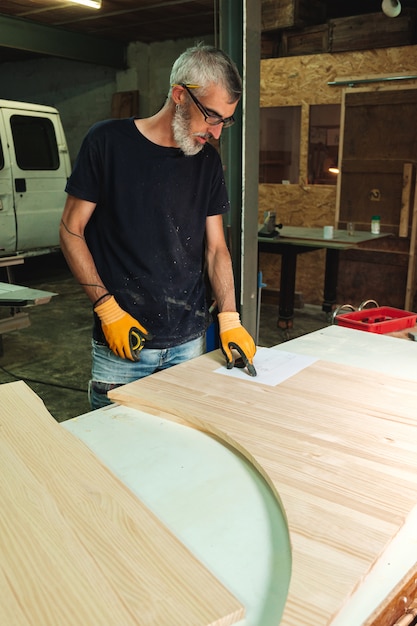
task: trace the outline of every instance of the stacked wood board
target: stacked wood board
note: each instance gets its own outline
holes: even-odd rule
[[[310,21],[308,26],[303,28],[289,28],[285,23],[281,25],[276,23],[275,28],[281,30],[281,44],[279,56],[290,56],[329,53],[335,53],[410,45],[415,43],[416,37],[415,31],[416,13],[414,9],[404,9],[396,19],[390,19],[381,12],[370,14],[356,15],[319,22]]]
[[[261,21],[262,31],[267,31],[319,23],[325,21],[326,13],[326,8],[324,0],[261,0]]]
[[[219,352],[212,353],[112,391],[112,399],[122,404],[175,420],[184,420],[232,445],[254,463],[281,501],[286,512],[292,547],[292,575],[288,598],[281,624],[285,626],[323,626],[335,623],[336,616],[358,587],[362,585],[378,559],[402,528],[417,502],[417,389],[415,383],[352,367],[318,361],[275,387],[257,383],[256,379],[238,380],[217,373],[225,360]]]
[[[10,626],[123,626],[137,625],[146,626],[226,626],[235,623],[245,615],[242,605],[224,587],[94,455],[83,443],[56,423],[37,396],[22,382],[0,385],[0,624]]]

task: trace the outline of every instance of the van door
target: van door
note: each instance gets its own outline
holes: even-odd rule
[[[51,112],[3,108],[3,115],[6,132],[10,146],[11,168],[17,235],[16,251],[21,252],[43,248],[52,248],[59,245],[59,224],[66,197],[64,190],[70,168],[68,154],[59,114]]]
[[[0,256],[7,256],[15,253],[16,247],[16,232],[15,217],[13,199],[12,183],[11,166],[3,121],[0,114]]]

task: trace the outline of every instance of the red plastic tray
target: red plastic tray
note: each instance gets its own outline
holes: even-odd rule
[[[385,306],[384,307],[370,308],[338,315],[336,316],[335,320],[338,325],[355,329],[382,334],[393,331],[397,331],[415,326],[417,318],[417,313],[407,311]]]

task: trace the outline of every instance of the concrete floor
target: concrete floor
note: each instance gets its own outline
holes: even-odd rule
[[[90,410],[87,395],[87,388],[90,375],[90,350],[92,317],[90,304],[83,291],[73,278],[67,267],[62,255],[58,254],[27,259],[24,264],[13,267],[13,283],[56,293],[49,303],[29,308],[31,323],[29,327],[2,334],[2,353],[0,357],[0,384],[23,379],[40,397],[49,411],[58,422],[80,415]],[[326,326],[329,320],[319,307],[308,305],[295,312],[294,327],[290,330],[277,329],[277,306],[262,303],[258,345],[269,347]],[[0,319],[9,315],[9,308],[0,307]],[[6,276],[0,273],[0,281],[7,282]]]

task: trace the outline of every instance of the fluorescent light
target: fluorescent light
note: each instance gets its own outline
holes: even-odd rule
[[[101,7],[101,0],[68,0],[71,2],[85,6],[96,9],[100,9]]]

